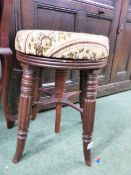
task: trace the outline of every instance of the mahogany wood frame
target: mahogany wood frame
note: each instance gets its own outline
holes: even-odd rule
[[[15,120],[10,113],[10,111],[8,101],[9,88],[10,84],[11,77],[13,66],[13,54],[9,46],[9,39],[10,21],[12,20],[10,20],[12,12],[12,10],[13,0],[0,0],[0,57],[2,68],[2,80],[1,85],[2,83],[2,91],[1,95],[2,99],[2,104],[3,110],[7,124],[8,129],[9,128],[12,128],[14,125]],[[8,11],[8,15],[6,14]]]
[[[103,68],[107,63],[107,58],[98,61],[80,60],[71,60],[61,59],[47,58],[28,55],[18,52],[17,53],[17,57],[18,61],[20,61],[23,68],[23,72],[20,97],[18,115],[18,128],[17,147],[13,162],[16,163],[20,160],[24,149],[27,136],[28,128],[29,127],[32,104],[35,106],[35,110],[41,106],[47,104],[56,103],[56,117],[55,132],[60,132],[60,123],[62,103],[64,103],[74,108],[80,112],[82,120],[83,126],[83,148],[85,160],[86,164],[90,166],[91,164],[91,152],[92,136],[94,120],[95,113],[95,109],[97,90],[98,74],[101,68]],[[56,69],[55,88],[55,95],[49,94],[53,97],[48,101],[44,101],[42,97],[39,100],[39,95],[34,98],[34,87],[38,93],[39,82],[41,73],[40,69],[44,68],[44,69],[49,67]],[[68,100],[69,97],[80,92],[72,92],[64,93],[66,70],[71,70],[74,69],[80,70],[80,91],[81,89],[80,98],[80,108]],[[34,117],[37,112],[35,111]]]

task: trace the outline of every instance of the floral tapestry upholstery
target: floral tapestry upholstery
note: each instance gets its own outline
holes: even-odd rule
[[[15,47],[17,51],[27,54],[31,55],[55,58],[77,59],[79,59],[99,60],[103,58],[108,57],[109,53],[109,41],[107,37],[106,36],[90,34],[79,33],[71,32],[56,31],[48,30],[22,30],[17,33],[15,43]]]

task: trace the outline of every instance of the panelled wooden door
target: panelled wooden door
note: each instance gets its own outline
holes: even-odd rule
[[[121,82],[125,84],[129,84],[130,87],[131,75],[130,77],[131,73],[131,0],[123,0],[122,5],[120,18],[118,28],[117,34],[118,32],[116,43],[116,47],[114,57],[113,66],[112,71],[110,83],[117,82]]]
[[[131,30],[131,0],[14,0],[14,19],[13,23],[15,27],[13,30],[14,35],[12,35],[11,41],[14,40],[15,34],[18,30],[25,29],[47,29],[77,32],[100,34],[108,36],[110,40],[110,55],[108,61],[107,67],[102,71],[99,77],[99,82],[98,95],[101,96],[114,93],[126,89],[131,89],[130,75],[131,61],[130,50],[131,42],[130,44],[131,38],[130,32]],[[79,75],[78,71],[69,71],[67,77],[67,91],[75,90],[79,88]],[[47,70],[43,70],[43,83],[46,87],[52,91],[54,91],[54,70],[49,69]],[[19,71],[19,66],[16,60],[14,72],[15,81],[13,89],[13,92],[15,88],[17,90],[11,95],[12,103],[13,105],[16,94],[19,88],[19,79],[17,75]],[[78,101],[77,96],[72,99],[74,101]],[[26,9],[30,5],[30,11]],[[14,43],[12,41],[11,44],[13,47]]]
[[[19,14],[20,18],[21,18],[20,22],[19,29],[31,29],[29,28],[38,29],[47,29],[60,30],[76,32],[92,33],[97,34],[102,34],[108,36],[110,39],[110,57],[108,62],[108,66],[104,69],[100,76],[100,81],[99,85],[104,85],[109,83],[110,79],[110,74],[111,70],[114,51],[115,46],[116,32],[118,24],[120,12],[121,4],[120,0],[119,3],[112,0],[94,0],[90,1],[86,0],[69,0],[71,1],[64,0],[58,1],[60,0],[27,0],[29,1],[21,0],[17,0],[17,9],[20,5]],[[79,75],[77,71],[72,71],[68,73],[67,80],[67,86],[68,90],[78,89],[79,79]],[[43,70],[43,81],[48,88],[52,88],[54,79],[54,70]],[[30,12],[25,10],[27,6],[31,6]],[[19,19],[17,15],[17,20]],[[18,4],[19,1],[19,5]]]

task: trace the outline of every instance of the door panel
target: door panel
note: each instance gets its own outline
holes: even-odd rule
[[[36,9],[35,10],[37,11],[37,15],[35,19],[35,28],[43,29],[60,30],[70,31],[74,31],[74,24],[75,18],[75,14],[69,13],[71,12],[68,12],[64,11],[66,12],[60,11],[62,10],[57,11],[54,9],[45,9],[44,6],[40,5],[42,6],[40,6]]]
[[[129,80],[130,81],[131,63],[131,27],[131,7],[130,3],[131,3],[129,0],[124,0],[122,6],[121,14],[118,28],[118,32],[115,52],[114,56],[113,69],[112,68],[111,82],[116,82],[125,81]]]

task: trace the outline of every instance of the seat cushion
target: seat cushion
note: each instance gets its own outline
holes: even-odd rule
[[[58,31],[46,30],[22,30],[17,33],[15,42],[15,46],[16,50],[23,53],[37,56],[50,57],[55,58],[76,59],[80,59],[99,60],[109,56],[109,41],[107,37],[106,36],[90,34],[81,33],[69,32]]]

